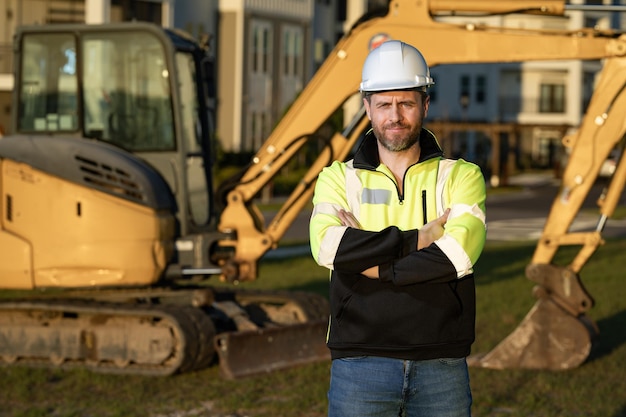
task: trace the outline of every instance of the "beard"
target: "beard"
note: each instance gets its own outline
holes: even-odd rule
[[[392,135],[388,133],[385,126],[381,126],[372,126],[374,134],[382,146],[389,151],[394,152],[402,152],[412,147],[418,142],[421,130],[421,125],[413,125],[406,133],[398,135]],[[405,128],[410,126],[402,124],[389,124],[389,128],[401,127]]]

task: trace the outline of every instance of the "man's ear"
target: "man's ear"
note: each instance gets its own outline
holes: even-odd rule
[[[370,111],[370,106],[369,102],[366,98],[362,98],[363,102],[366,112],[368,119],[371,120]]]
[[[424,96],[422,96],[423,98],[424,113],[424,117],[426,117],[427,116],[430,102],[430,96],[428,95]]]

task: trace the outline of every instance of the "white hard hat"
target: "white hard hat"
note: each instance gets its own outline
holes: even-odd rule
[[[370,92],[409,89],[423,87],[425,88],[434,84],[434,80],[430,76],[429,68],[422,54],[414,47],[406,43],[396,40],[392,40],[383,43],[369,53],[363,66],[362,73],[362,80],[360,87],[360,92]]]

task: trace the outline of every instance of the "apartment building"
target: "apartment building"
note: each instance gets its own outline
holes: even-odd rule
[[[597,75],[601,68],[600,60],[581,61],[573,58],[547,61],[532,60],[518,63],[493,63],[442,65],[432,69],[432,75],[437,83],[433,89],[429,117],[430,126],[436,130],[447,154],[456,157],[463,157],[478,163],[484,170],[493,186],[506,182],[507,173],[518,169],[537,168],[554,168],[557,176],[567,152],[560,142],[564,135],[575,130],[580,123],[593,93]],[[547,16],[514,14],[498,16],[460,16],[440,18],[444,22],[527,29],[575,31],[582,28],[609,29],[624,29],[624,13],[601,11],[573,11],[566,11],[565,16]],[[610,1],[572,1],[571,3],[607,5],[624,2]],[[539,41],[536,47],[539,52],[543,46]]]
[[[220,18],[217,40],[219,80],[217,134],[225,150],[236,152],[252,152],[261,146],[282,114],[312,75],[311,56],[313,10],[313,0],[284,0],[280,1],[256,0],[243,1],[221,0],[219,4]]]

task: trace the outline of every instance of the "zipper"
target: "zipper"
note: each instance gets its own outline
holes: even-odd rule
[[[422,190],[421,194],[422,202],[423,220],[423,224],[424,226],[427,222],[427,207],[426,194],[426,190]]]
[[[386,176],[393,184],[397,194],[400,206],[401,205],[403,205],[403,201],[404,199],[403,194],[397,184],[394,178],[393,178],[384,172],[376,170],[374,170],[374,172],[378,172]]]

